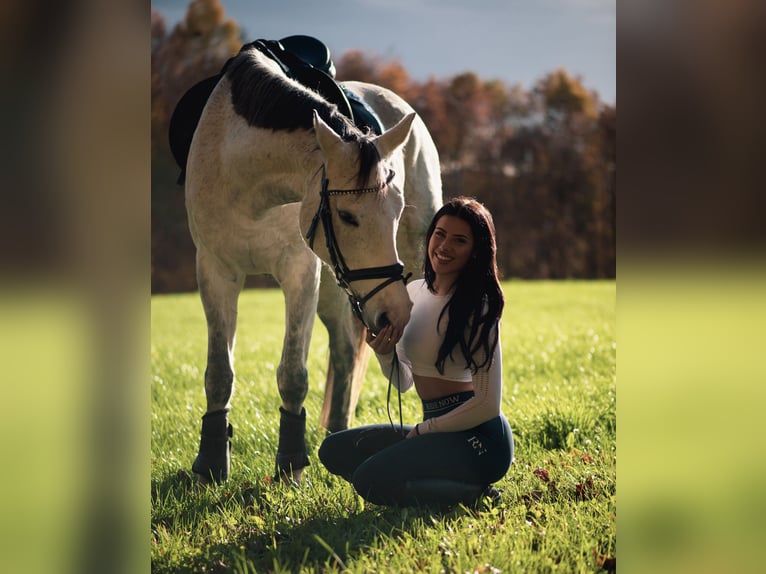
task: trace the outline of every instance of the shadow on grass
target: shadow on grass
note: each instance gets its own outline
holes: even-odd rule
[[[348,564],[363,554],[383,568],[392,549],[399,546],[398,542],[412,529],[429,523],[429,512],[409,509],[384,509],[376,507],[353,514],[311,518],[301,524],[253,535],[238,545],[219,545],[210,551],[221,554],[223,563],[240,571],[264,572],[277,570],[294,572],[305,571],[319,572],[331,567],[346,570]],[[227,562],[227,555],[231,561]]]
[[[363,555],[384,569],[393,549],[400,547],[400,541],[415,530],[431,526],[443,518],[468,512],[463,506],[446,511],[424,508],[393,508],[362,504],[360,499],[350,491],[339,493],[336,486],[323,492],[304,493],[301,489],[282,485],[231,481],[210,489],[197,486],[187,472],[181,470],[152,481],[152,527],[156,543],[163,544],[156,532],[163,529],[177,532],[180,525],[195,532],[197,537],[180,542],[200,548],[198,553],[153,559],[152,570],[158,572],[185,571],[208,572],[290,572],[309,571],[320,572],[329,569],[345,570],[348,564]],[[220,532],[219,527],[226,532],[226,542],[220,542]],[[221,515],[236,516],[236,520],[224,519]]]

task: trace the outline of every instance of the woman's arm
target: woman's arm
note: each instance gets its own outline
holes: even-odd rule
[[[386,325],[376,336],[368,331],[367,342],[375,353],[380,366],[383,373],[400,392],[405,392],[414,386],[411,363],[404,352],[402,345],[397,344],[402,334],[390,325]],[[394,357],[396,353],[398,367],[394,370]]]

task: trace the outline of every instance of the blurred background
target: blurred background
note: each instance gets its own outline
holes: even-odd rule
[[[218,40],[186,24],[189,3],[177,1],[175,16],[131,0],[51,2],[3,2],[0,18],[0,340],[3,415],[0,419],[0,460],[4,461],[0,502],[0,572],[149,572],[149,302],[153,292],[191,289],[179,205],[181,190],[172,186],[174,168],[161,158],[161,124],[192,74],[217,72],[225,54],[187,73],[188,64],[159,56],[193,37],[189,57],[217,43],[233,51],[245,40],[269,35],[223,11]],[[764,407],[766,400],[762,328],[766,319],[764,237],[763,55],[766,51],[766,4],[758,0],[622,0],[615,26],[620,111],[620,200],[617,204],[618,302],[618,552],[621,572],[706,572],[757,571],[764,562]],[[537,70],[510,78],[476,67],[434,71],[433,81],[404,59],[408,51],[360,48],[359,54],[318,32],[344,71],[393,82],[428,121],[445,162],[445,195],[468,192],[484,199],[502,222],[505,277],[577,277],[614,276],[611,229],[597,214],[614,210],[615,170],[616,100],[594,74],[574,67],[564,56],[575,49],[565,44],[557,61],[540,60],[532,46],[505,54],[507,61],[541,62]],[[532,4],[548,9],[537,28],[544,43],[546,21],[562,22],[554,16],[617,4],[606,0],[507,2],[520,15]],[[491,33],[475,55],[499,51]],[[422,35],[430,38],[433,26],[421,17]],[[158,234],[157,220],[179,228]],[[463,123],[469,109],[482,125]],[[414,14],[428,2],[407,2]],[[180,69],[159,72],[158,62]],[[454,25],[449,34],[460,39],[461,27]]]

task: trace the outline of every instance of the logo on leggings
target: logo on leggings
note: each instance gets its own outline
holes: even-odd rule
[[[444,398],[424,403],[425,410],[435,410],[439,409],[456,404],[461,402],[461,397],[456,394]]]
[[[466,439],[473,449],[477,451],[477,456],[480,456],[488,451],[483,445],[481,441],[474,435]]]

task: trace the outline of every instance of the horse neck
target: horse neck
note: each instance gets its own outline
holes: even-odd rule
[[[310,190],[313,181],[321,170],[322,160],[312,132],[293,131],[295,132],[271,132],[268,136],[268,146],[253,146],[253,155],[250,159],[250,164],[257,167],[257,174],[253,174],[260,181],[268,182],[268,186],[282,190],[279,194],[281,203],[302,201]]]

